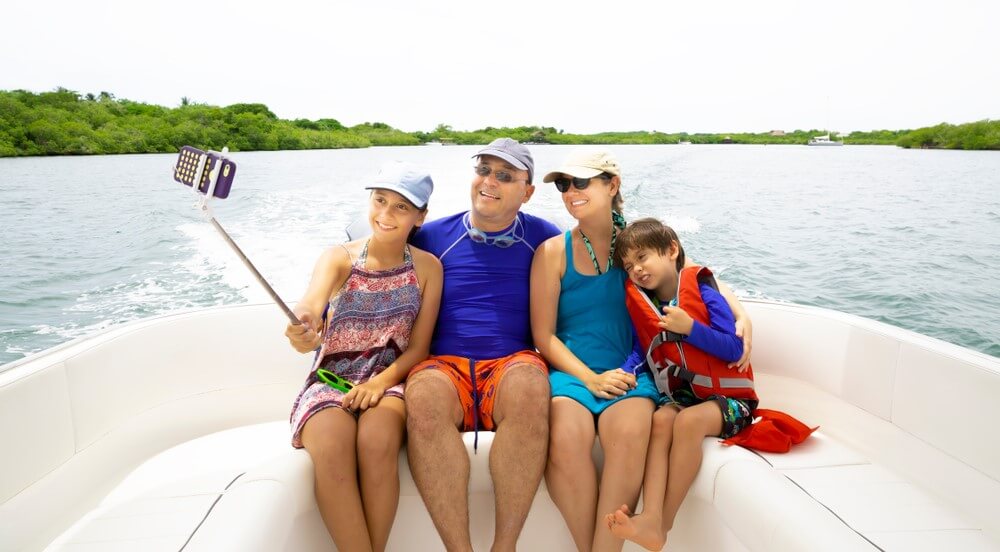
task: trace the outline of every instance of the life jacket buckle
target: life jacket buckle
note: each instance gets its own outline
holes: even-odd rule
[[[683,341],[684,337],[682,334],[677,333],[667,330],[660,333],[662,343],[663,342],[668,342],[679,343]]]
[[[678,364],[674,364],[671,368],[672,368],[670,375],[679,379],[689,384],[693,383],[696,375],[693,371],[688,370],[686,366]]]

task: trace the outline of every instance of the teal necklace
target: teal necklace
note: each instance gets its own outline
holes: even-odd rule
[[[613,256],[615,248],[617,233],[619,229],[624,229],[626,222],[623,216],[618,211],[612,211],[612,233],[607,264],[606,268],[603,272],[597,258],[591,243],[589,239],[581,229],[580,232],[586,249],[598,274],[598,276],[611,269],[613,262]]]

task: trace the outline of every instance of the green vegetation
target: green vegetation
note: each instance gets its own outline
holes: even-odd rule
[[[83,95],[61,88],[55,91],[36,94],[25,91],[0,91],[0,156],[99,154],[175,152],[184,145],[220,150],[224,145],[235,151],[263,150],[355,148],[392,144],[419,144],[418,138],[380,123],[367,123],[348,128],[332,119],[286,121],[280,119],[263,104],[235,104],[223,108],[195,103],[182,97],[181,106],[173,109],[119,99],[106,92]]]
[[[979,150],[1000,150],[1000,121],[983,120],[976,122],[958,125],[952,125],[944,123],[931,127],[927,127],[911,131],[901,135],[896,144],[901,147],[910,148],[929,148]]]
[[[650,131],[607,132],[587,135],[579,134],[569,134],[551,127],[488,128],[471,132],[454,131],[448,125],[439,125],[432,133],[413,133],[425,141],[439,141],[443,143],[468,144],[484,144],[498,137],[511,137],[523,142],[554,144],[675,144],[684,141],[694,144],[720,144],[724,143],[745,144],[805,144],[811,137],[825,133],[815,129],[805,131],[801,130],[775,135],[771,133],[735,133],[721,134],[699,133],[695,134],[683,133],[666,133]],[[893,144],[888,140],[885,144]]]
[[[0,156],[70,155],[175,152],[184,145],[218,150],[227,145],[232,151],[353,148],[395,145],[414,145],[430,142],[449,144],[484,144],[496,138],[509,136],[526,143],[567,144],[675,144],[679,142],[698,144],[805,144],[811,137],[826,133],[817,129],[785,132],[713,134],[664,133],[655,131],[608,132],[587,135],[566,133],[551,127],[530,126],[496,128],[490,127],[473,131],[458,131],[443,123],[430,132],[403,132],[384,123],[375,122],[346,127],[333,118],[281,120],[263,104],[244,103],[221,107],[196,103],[184,96],[176,109],[119,99],[109,92],[83,94],[60,88],[51,92],[35,93],[22,90],[0,91]],[[889,131],[855,132],[843,137],[847,144],[893,144],[908,148],[1000,149],[1000,121],[986,120],[957,126],[945,124],[911,131]]]
[[[860,145],[890,145],[897,144],[899,137],[908,132],[907,130],[894,131],[890,130],[877,130],[875,131],[865,132],[855,131],[844,137],[845,144]]]

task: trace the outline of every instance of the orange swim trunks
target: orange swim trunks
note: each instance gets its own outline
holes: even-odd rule
[[[536,367],[542,374],[547,376],[548,370],[546,363],[537,352],[524,350],[499,359],[474,360],[463,357],[447,355],[434,355],[412,367],[409,377],[423,370],[430,369],[439,370],[450,378],[457,392],[464,412],[463,431],[472,431],[476,429],[490,431],[495,429],[493,417],[495,395],[500,382],[507,370],[514,365],[527,364]],[[475,375],[473,379],[470,367],[474,367]],[[478,414],[475,410],[478,401]]]

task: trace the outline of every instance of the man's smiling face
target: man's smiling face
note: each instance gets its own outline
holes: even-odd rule
[[[473,222],[480,229],[488,231],[499,231],[511,224],[520,208],[531,196],[535,187],[527,182],[528,171],[518,169],[503,159],[488,155],[483,155],[478,160],[477,166],[484,166],[492,169],[486,177],[475,173],[472,182],[471,191]],[[508,173],[514,180],[505,184],[497,179],[497,171]]]

